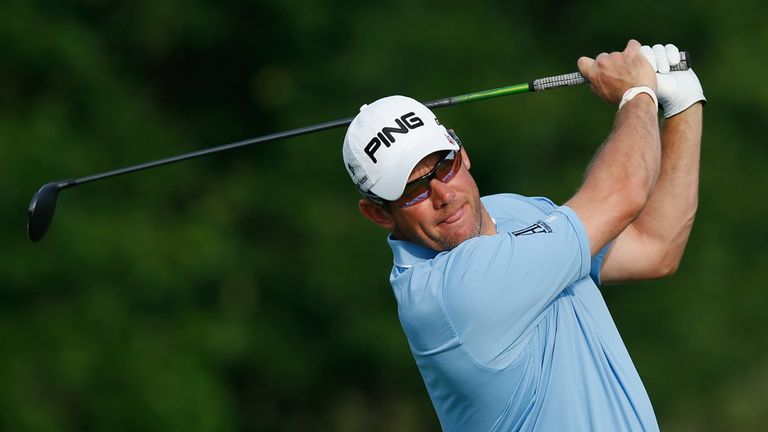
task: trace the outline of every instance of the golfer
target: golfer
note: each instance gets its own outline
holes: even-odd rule
[[[577,193],[561,206],[546,198],[504,194],[481,197],[471,174],[469,154],[452,131],[445,129],[427,107],[404,96],[389,96],[362,107],[348,129],[343,146],[344,163],[353,181],[364,197],[358,202],[361,215],[389,231],[388,242],[395,256],[390,281],[397,300],[400,321],[444,431],[634,431],[659,430],[652,405],[597,286],[607,283],[652,279],[668,276],[677,270],[696,213],[703,93],[694,71],[669,72],[681,59],[674,45],[646,47],[631,39],[623,51],[578,59],[578,69],[590,81],[593,93],[618,107],[612,131],[596,154]],[[657,106],[661,105],[665,119],[660,129]]]

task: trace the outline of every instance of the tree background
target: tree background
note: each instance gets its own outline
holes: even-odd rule
[[[45,239],[35,245],[24,238],[25,210],[36,188],[51,180],[77,177],[263,134],[354,115],[360,105],[386,95],[401,94],[427,100],[573,71],[577,56],[621,49],[631,36],[645,43],[673,42],[690,52],[709,101],[705,111],[700,208],[684,262],[676,275],[666,280],[605,288],[604,295],[653,402],[662,429],[680,431],[761,430],[768,420],[768,346],[765,342],[766,268],[768,261],[768,151],[763,138],[768,109],[768,88],[758,81],[766,63],[768,5],[764,2],[672,2],[659,9],[637,2],[374,2],[139,0],[133,2],[4,0],[0,5],[0,156],[0,430],[19,431],[249,430],[425,431],[440,428],[399,324],[387,278],[392,258],[381,231],[356,214],[357,195],[341,164],[342,129],[273,143],[79,187],[62,193],[55,219]],[[561,203],[575,191],[591,155],[610,130],[614,110],[582,87],[503,98],[439,111],[442,122],[458,130],[472,157],[474,174],[483,193],[511,192],[548,196]]]

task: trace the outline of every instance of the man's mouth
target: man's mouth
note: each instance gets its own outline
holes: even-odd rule
[[[452,224],[458,221],[463,217],[466,204],[458,208],[455,212],[451,214],[445,219],[440,223],[442,224]]]

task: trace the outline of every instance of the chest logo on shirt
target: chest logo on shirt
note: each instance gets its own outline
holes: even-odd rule
[[[513,235],[517,237],[522,236],[544,233],[552,233],[552,228],[548,224],[541,220],[540,220],[526,228],[512,232]]]

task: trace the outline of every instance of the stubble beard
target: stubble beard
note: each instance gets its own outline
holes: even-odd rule
[[[469,235],[465,238],[455,239],[444,237],[434,240],[441,247],[441,251],[446,251],[451,250],[467,240],[481,235],[483,231],[483,207],[479,200],[473,202],[474,212],[474,219]]]

